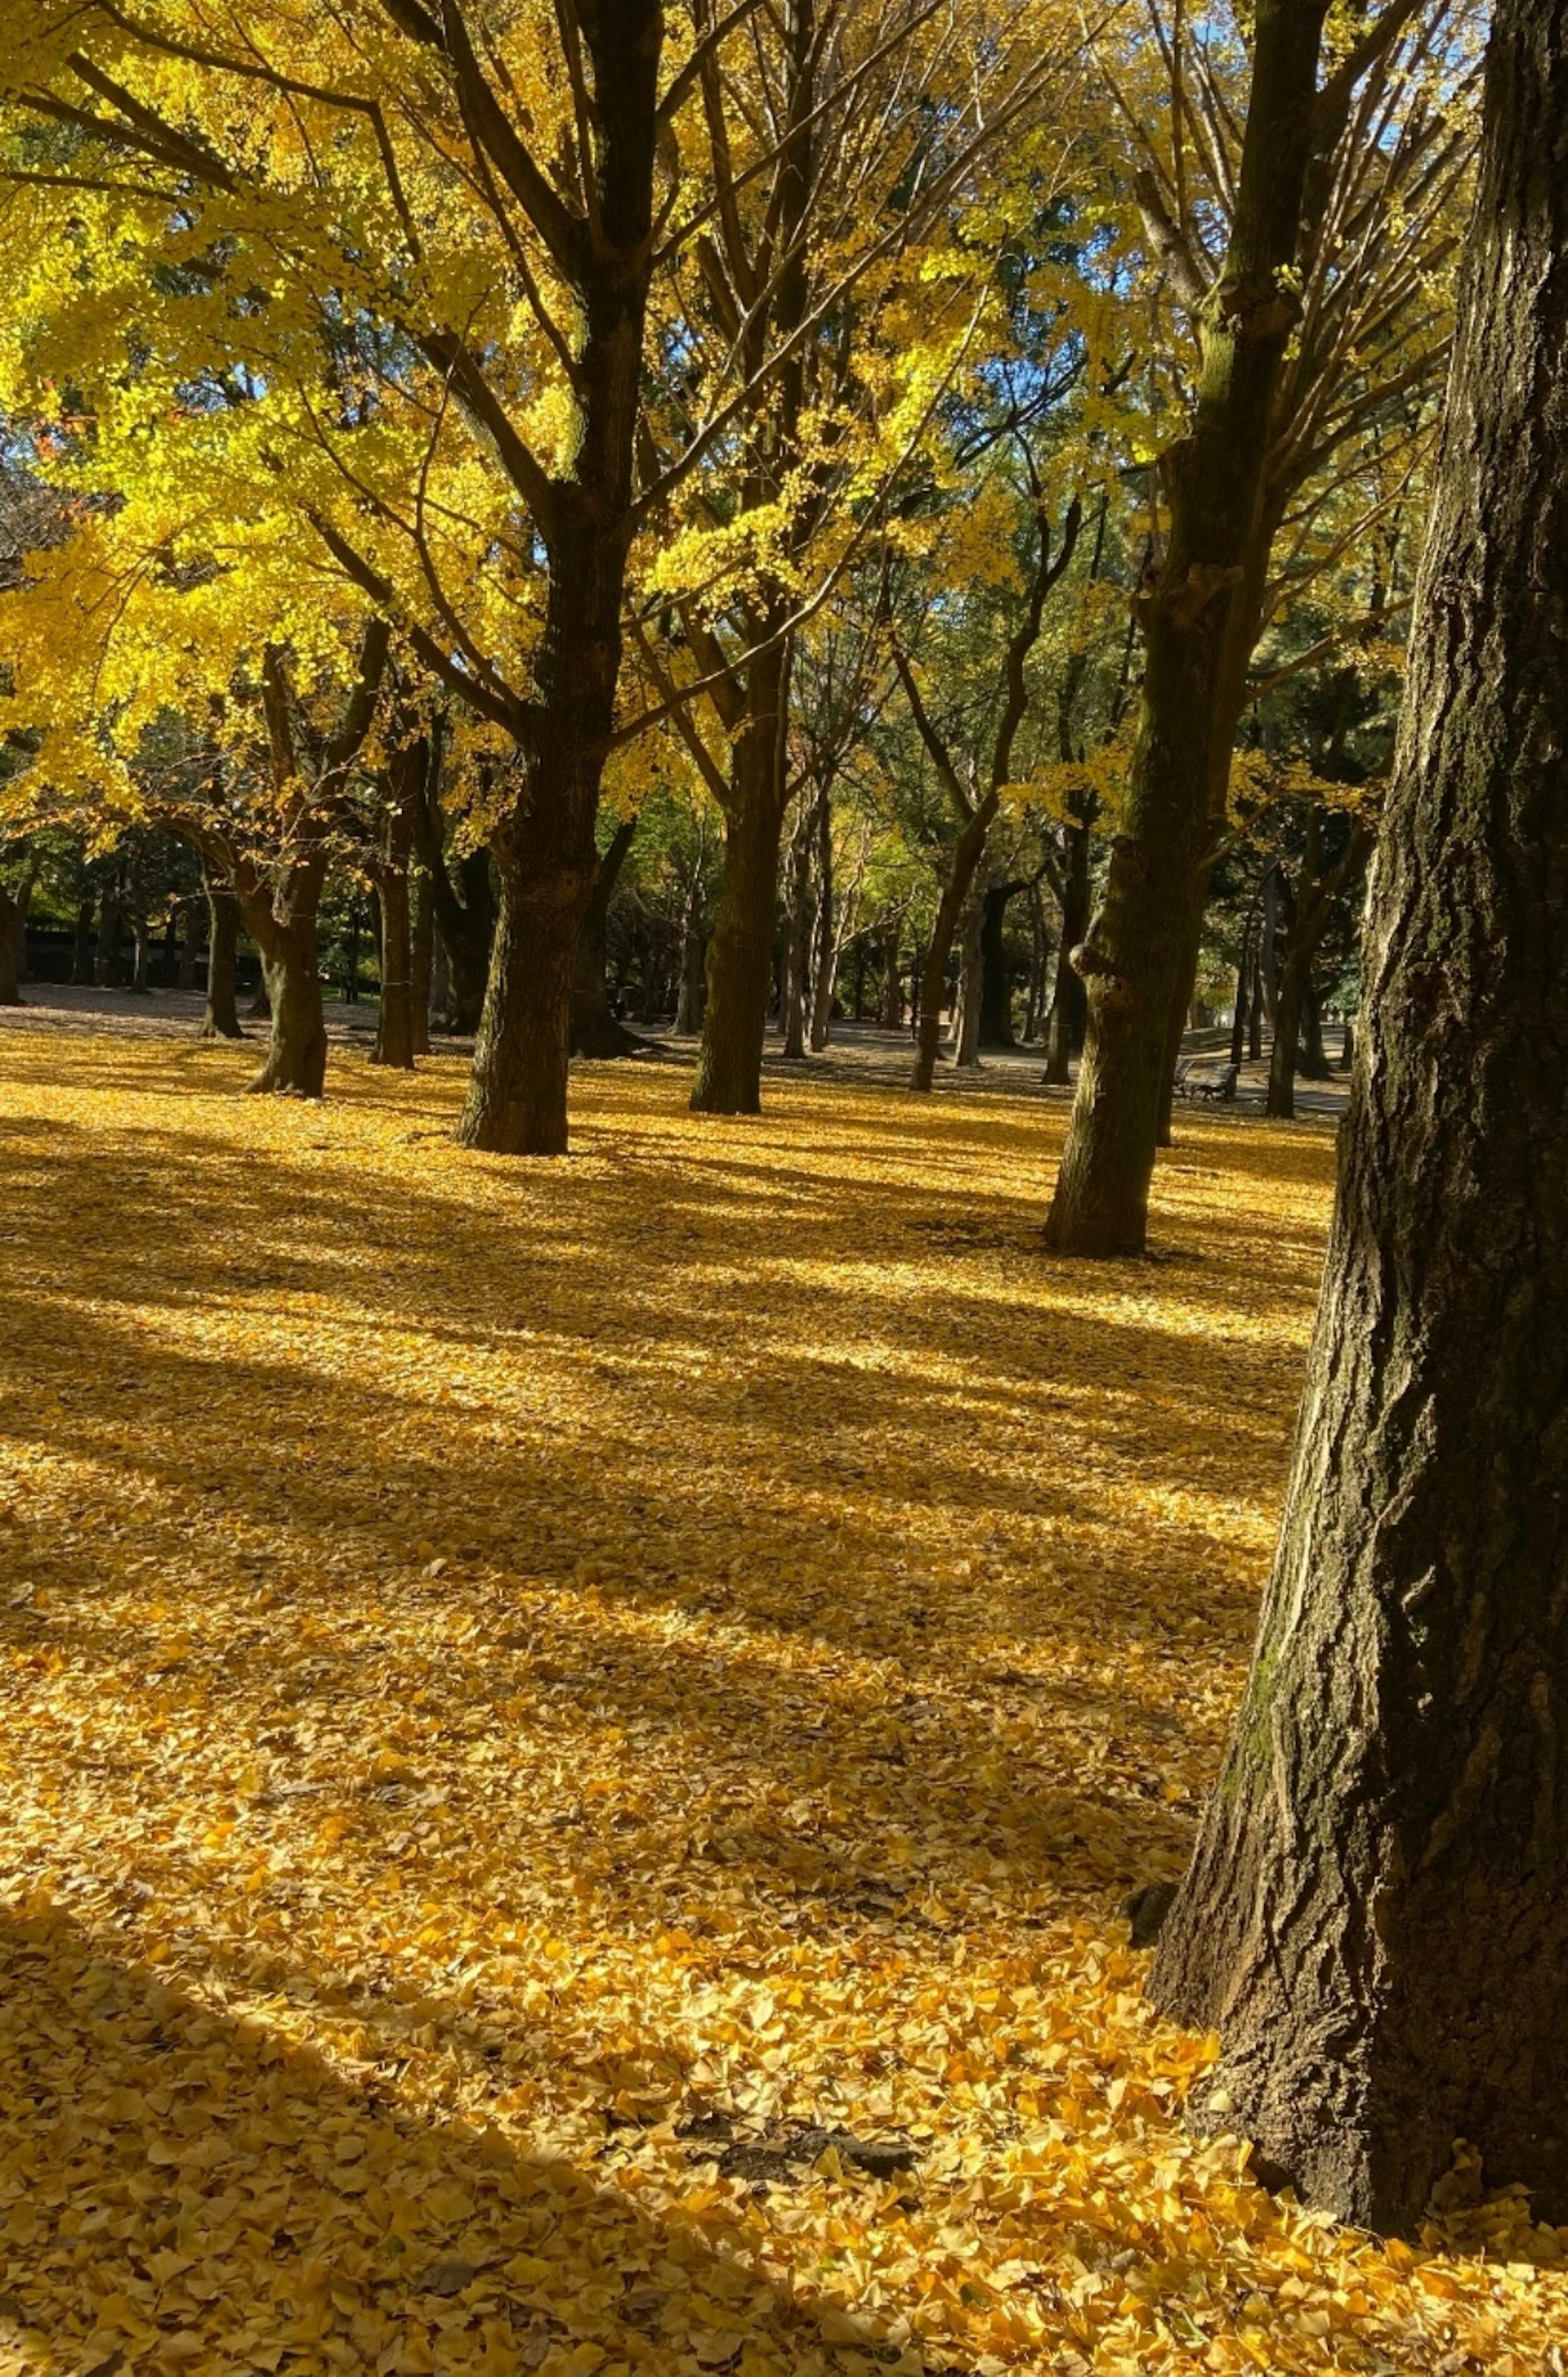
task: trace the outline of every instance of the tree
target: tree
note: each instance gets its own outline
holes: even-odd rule
[[[1183,433],[1161,455],[1160,482],[1169,518],[1137,602],[1146,653],[1138,731],[1103,895],[1078,962],[1088,992],[1088,1032],[1073,1119],[1046,1227],[1048,1243],[1062,1252],[1111,1256],[1142,1253],[1156,1148],[1168,1110],[1173,1053],[1195,973],[1209,871],[1223,829],[1230,756],[1251,654],[1278,593],[1268,579],[1276,537],[1297,502],[1302,551],[1346,450],[1435,373],[1444,348],[1428,289],[1452,242],[1443,213],[1464,176],[1467,133],[1428,88],[1429,67],[1446,72],[1440,8],[1413,34],[1400,74],[1390,60],[1420,0],[1393,0],[1324,66],[1326,6],[1309,0],[1262,0],[1249,34],[1250,74],[1239,156],[1231,156],[1235,120],[1204,45],[1188,66],[1182,36],[1159,45],[1169,73],[1170,161],[1142,134],[1145,162],[1134,180],[1150,245],[1192,315],[1198,357]],[[1229,222],[1223,263],[1214,266],[1201,227],[1209,213]],[[1210,185],[1202,207],[1193,197],[1194,173]]]
[[[932,1085],[940,1039],[943,987],[955,938],[1010,775],[1015,744],[1029,704],[1028,663],[1039,639],[1049,596],[1071,563],[1082,521],[1082,505],[1075,494],[1066,508],[1060,535],[1053,540],[1048,499],[1031,456],[1023,448],[1030,486],[1034,543],[1024,606],[1003,651],[990,743],[983,766],[965,770],[923,699],[913,670],[900,648],[895,652],[900,678],[917,728],[956,817],[958,829],[925,957],[921,991],[920,1038],[910,1086],[926,1093]]]
[[[1546,2219],[1568,2218],[1568,1788],[1562,1744],[1568,1662],[1568,1141],[1562,1126],[1568,1062],[1568,793],[1563,622],[1568,615],[1568,8],[1562,0],[1501,0],[1489,60],[1481,168],[1396,766],[1371,898],[1364,1011],[1334,1228],[1285,1517],[1246,1694],[1187,1875],[1161,1936],[1151,1988],[1166,2012],[1221,2033],[1206,2118],[1241,2128],[1311,2202],[1382,2230],[1410,2230],[1462,2138],[1494,2182],[1523,2181]]]

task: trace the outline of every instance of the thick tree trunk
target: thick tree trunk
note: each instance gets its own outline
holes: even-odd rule
[[[0,882],[0,1006],[18,1007],[23,1004],[19,949],[25,924],[26,909],[19,896],[5,884]]]
[[[1221,2034],[1222,2056],[1204,2089],[1209,2118],[1255,2139],[1260,2157],[1316,2204],[1380,2231],[1411,2231],[1460,2138],[1480,2154],[1487,2185],[1525,2184],[1542,2220],[1568,2220],[1568,1434],[1557,1417],[1568,1404],[1568,973],[1562,945],[1568,903],[1568,0],[1501,0],[1492,32],[1481,162],[1429,543],[1417,600],[1401,736],[1370,908],[1365,1008],[1331,1245],[1282,1532],[1247,1693],[1188,1874],[1162,1934],[1151,1988],[1166,2012]]]
[[[780,850],[786,799],[784,735],[789,673],[786,649],[778,644],[751,664],[746,689],[746,721],[734,747],[731,806],[727,817],[723,874],[708,950],[702,1047],[691,1101],[693,1110],[722,1116],[760,1113],[761,1066],[770,994]]]
[[[585,815],[564,789],[557,800],[540,804],[499,829],[493,845],[502,883],[488,985],[458,1141],[473,1148],[507,1154],[563,1155],[568,1145],[567,1083],[574,987],[580,922],[591,890],[595,859],[591,809]]]
[[[578,932],[597,876],[595,826],[604,764],[612,745],[622,646],[621,610],[632,516],[635,443],[639,421],[646,305],[652,262],[653,196],[663,12],[657,0],[621,0],[614,10],[588,14],[581,29],[593,58],[595,218],[574,248],[580,324],[576,433],[571,477],[552,479],[544,532],[551,563],[543,627],[531,661],[532,696],[519,741],[525,778],[521,798],[494,838],[502,902],[467,1102],[457,1136],[468,1147],[510,1154],[564,1154],[568,1142],[566,1092]]]
[[[978,1011],[979,1045],[989,1048],[1011,1048],[1016,1045],[1012,1012],[1012,985],[1007,964],[1004,936],[1007,909],[1012,899],[1028,885],[1018,879],[988,886],[984,895],[980,922],[980,997]]]
[[[324,1094],[327,1048],[319,962],[318,913],[326,860],[317,855],[297,864],[275,902],[265,886],[237,892],[243,918],[260,952],[271,1024],[267,1054],[260,1069],[246,1087],[252,1093],[273,1093],[317,1099]]]
[[[579,933],[576,974],[571,1043],[574,1055],[610,1059],[628,1054],[643,1044],[612,1014],[608,986],[609,914],[613,893],[638,827],[636,814],[619,821],[610,843],[600,856],[594,885]]]
[[[206,884],[208,916],[208,979],[202,1036],[238,1039],[244,1036],[236,1008],[237,950],[241,921],[239,906],[232,889],[208,874]]]
[[[1222,281],[1201,316],[1203,356],[1191,433],[1167,459],[1171,525],[1164,559],[1142,606],[1146,659],[1140,718],[1121,829],[1113,842],[1104,901],[1079,960],[1088,992],[1089,1027],[1069,1134],[1046,1227],[1047,1244],[1058,1251],[1103,1257],[1142,1254],[1160,1115],[1170,1082],[1169,1043],[1214,848],[1214,797],[1228,763],[1246,578],[1258,575],[1272,403],[1296,312],[1287,276],[1295,264],[1313,131],[1324,0],[1258,0],[1253,45],[1253,73],[1231,237]]]

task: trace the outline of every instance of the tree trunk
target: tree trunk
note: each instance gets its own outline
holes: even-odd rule
[[[1331,1080],[1332,1073],[1324,1039],[1322,1000],[1316,982],[1310,970],[1303,995],[1299,1062],[1299,1069],[1303,1078],[1310,1081]]]
[[[122,924],[122,909],[117,891],[106,889],[101,906],[94,979],[99,986],[119,986],[123,979],[120,949]]]
[[[809,810],[802,818],[790,842],[782,998],[783,1057],[802,1060],[806,1053],[808,997],[810,994],[812,821]]]
[[[1023,880],[1011,880],[986,888],[980,920],[980,996],[977,1019],[979,1045],[990,1048],[1012,1048],[1016,1045],[1012,1018],[1012,987],[1005,953],[1004,932],[1007,906],[1017,892],[1029,887]]]
[[[904,1019],[903,982],[900,960],[901,920],[896,917],[886,925],[881,938],[883,973],[882,996],[879,1019],[883,1028],[897,1032],[901,1030]]]
[[[681,940],[681,964],[673,1030],[678,1036],[695,1036],[701,1031],[705,993],[706,954],[700,911],[700,887],[694,882],[683,916]]]
[[[264,884],[236,890],[243,918],[260,952],[271,1024],[267,1057],[247,1087],[252,1093],[272,1093],[318,1099],[324,1094],[327,1046],[319,965],[318,909],[326,868],[325,857],[316,854],[297,864],[275,898]]]
[[[849,917],[839,918],[835,890],[830,785],[823,785],[816,805],[817,902],[810,1018],[809,1045],[813,1052],[821,1053],[829,1042],[837,975],[841,954],[840,925],[848,926]]]
[[[1176,988],[1169,1013],[1164,1064],[1160,1082],[1156,1133],[1156,1147],[1168,1149],[1172,1143],[1175,1075],[1189,1022],[1195,1021],[1193,1010],[1206,902],[1207,868],[1204,868],[1205,889],[1189,912],[1186,940],[1179,958]]]
[[[446,952],[449,983],[445,1029],[460,1037],[477,1033],[483,1008],[495,931],[497,903],[489,849],[469,853],[458,863],[456,886],[445,869],[431,875],[436,926]]]
[[[20,897],[4,883],[0,883],[0,1007],[18,1007],[23,1004],[20,983],[19,946],[24,930],[26,911]]]
[[[1048,1027],[1048,1055],[1043,1079],[1048,1084],[1067,1085],[1071,1081],[1070,1062],[1083,1045],[1087,1012],[1086,989],[1072,955],[1087,933],[1090,913],[1090,829],[1087,823],[1068,826],[1062,892],[1063,922]]]
[[[89,986],[94,981],[94,934],[95,901],[89,893],[77,902],[69,983],[76,986]]]
[[[1262,1055],[1262,1034],[1264,1009],[1264,979],[1261,949],[1253,956],[1248,1030],[1248,1057],[1251,1062],[1260,1062]]]
[[[1542,2221],[1568,2220],[1568,1782],[1562,1710],[1568,1689],[1568,1430],[1549,1416],[1568,1409],[1568,975],[1561,951],[1568,896],[1568,776],[1562,768],[1568,557],[1568,0],[1501,0],[1491,37],[1482,149],[1429,540],[1413,622],[1401,736],[1370,908],[1365,1004],[1336,1209],[1285,1517],[1247,1692],[1187,1876],[1162,1933],[1151,1989],[1165,2012],[1222,2036],[1198,2114],[1253,2138],[1263,2169],[1289,2179],[1310,2203],[1382,2233],[1413,2231],[1459,2139],[1481,2157],[1487,2185],[1524,2184]]]
[[[953,1026],[953,1062],[957,1069],[979,1069],[985,985],[984,896],[977,888],[966,906],[960,946],[960,968]]]
[[[1098,1256],[1141,1255],[1162,1104],[1170,1086],[1169,1041],[1214,849],[1214,792],[1228,768],[1244,585],[1257,570],[1273,399],[1297,311],[1288,277],[1295,263],[1311,158],[1324,0],[1258,0],[1253,44],[1253,73],[1229,247],[1221,281],[1199,317],[1202,357],[1191,432],[1165,459],[1171,517],[1166,554],[1142,605],[1146,658],[1140,719],[1120,832],[1113,842],[1105,897],[1079,959],[1088,993],[1089,1028],[1069,1134],[1045,1231],[1056,1251]]]
[[[578,929],[593,885],[593,813],[584,810],[580,783],[575,795],[570,786],[498,829],[493,844],[501,878],[501,893],[488,983],[458,1141],[473,1148],[507,1154],[563,1155],[568,1145],[567,1081]]]
[[[691,1097],[693,1110],[721,1116],[760,1113],[761,1068],[770,990],[780,843],[785,808],[784,729],[788,686],[786,652],[777,645],[753,663],[748,673],[746,722],[735,744],[731,809],[727,818],[723,875],[707,955],[706,1008],[697,1075]]]
[[[966,822],[956,842],[947,880],[944,887],[921,977],[917,1055],[909,1086],[918,1093],[928,1093],[932,1085],[941,1038],[941,1017],[948,967],[955,938],[999,803],[997,791],[987,792]]]
[[[410,990],[413,1052],[416,1057],[429,1055],[434,935],[430,878],[427,870],[416,862],[410,869]]]
[[[410,885],[418,814],[424,804],[432,756],[429,738],[420,735],[394,746],[382,776],[382,813],[379,848],[371,866],[376,896],[380,983],[376,1034],[370,1061],[399,1069],[414,1070],[416,1027]]]
[[[151,934],[148,920],[139,912],[133,919],[133,967],[128,987],[132,993],[140,996],[150,996],[150,965]]]
[[[1279,871],[1277,860],[1265,870],[1263,890],[1263,917],[1259,968],[1263,1012],[1271,1032],[1275,1029],[1279,956]]]
[[[1243,930],[1242,945],[1238,965],[1229,1062],[1239,1069],[1244,1058],[1250,987],[1253,970],[1253,924],[1250,914]]]
[[[232,890],[210,874],[206,875],[206,893],[208,909],[208,943],[206,1007],[201,1032],[203,1037],[238,1039],[244,1036],[236,1008],[237,946],[241,922],[239,905]]]
[[[612,747],[622,645],[621,611],[632,517],[635,445],[641,412],[644,325],[653,251],[653,196],[663,12],[657,0],[620,0],[615,9],[584,14],[581,34],[591,53],[595,105],[593,225],[574,251],[578,311],[576,417],[571,475],[551,480],[548,519],[540,523],[551,558],[542,630],[531,659],[532,693],[518,741],[526,776],[520,799],[495,833],[501,906],[466,1108],[457,1135],[468,1147],[510,1154],[564,1154],[568,1142],[566,1098],[577,938],[597,875],[595,828],[604,763]]]
[[[1271,1051],[1265,1110],[1271,1117],[1288,1119],[1294,1118],[1294,1092],[1300,1034],[1313,953],[1310,950],[1298,950],[1295,931],[1277,979],[1274,1035]]]
[[[593,890],[586,911],[578,939],[571,1044],[573,1053],[590,1057],[610,1058],[628,1055],[640,1045],[636,1035],[627,1031],[611,1011],[608,985],[608,922],[612,895],[638,827],[635,814],[619,821],[611,842],[600,858]]]
[[[395,833],[390,850],[385,843],[379,870],[380,988],[376,1033],[369,1061],[398,1069],[414,1070],[414,1009],[412,991],[412,954],[407,851],[398,847]]]

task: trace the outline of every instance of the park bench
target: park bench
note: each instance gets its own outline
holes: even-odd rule
[[[1240,1068],[1232,1062],[1222,1066],[1200,1065],[1189,1059],[1179,1068],[1174,1083],[1176,1093],[1189,1099],[1201,1097],[1211,1101],[1229,1103],[1236,1099]]]

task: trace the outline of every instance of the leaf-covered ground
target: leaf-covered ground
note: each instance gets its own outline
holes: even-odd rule
[[[1001,1093],[924,1104],[847,1079],[775,1089],[762,1123],[695,1120],[671,1068],[589,1072],[570,1162],[515,1165],[460,1154],[446,1138],[462,1076],[452,1059],[405,1083],[343,1063],[325,1110],[235,1097],[254,1052],[33,1031],[0,1045],[0,2367],[56,2371],[707,2372],[1360,2371],[1559,2371],[1568,2312],[1560,2237],[1512,2199],[1462,2214],[1414,2252],[1338,2232],[1249,2185],[1238,2144],[1195,2144],[1178,2112],[1204,2045],[1150,2021],[1117,1905],[1132,1884],[1178,1867],[1239,1681],[1273,1528],[1326,1215],[1332,1150],[1325,1129],[1194,1117],[1158,1178],[1159,1264],[1090,1269],[1045,1258],[1037,1231],[1063,1120],[1060,1104]]]

